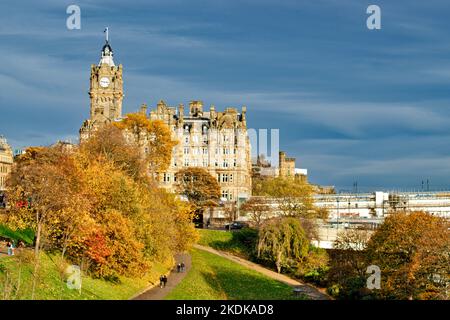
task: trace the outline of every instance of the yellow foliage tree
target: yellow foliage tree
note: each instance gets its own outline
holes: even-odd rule
[[[149,167],[151,173],[156,174],[160,173],[166,170],[170,164],[173,148],[178,142],[172,140],[170,130],[166,124],[159,120],[149,120],[144,114],[138,113],[130,113],[120,122],[113,123],[115,126],[126,131],[139,146],[142,150],[145,158],[148,162],[150,166]]]

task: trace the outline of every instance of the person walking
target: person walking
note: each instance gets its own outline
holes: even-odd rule
[[[163,285],[165,288],[168,280],[166,275],[164,275],[163,278]]]
[[[179,262],[177,265],[177,272],[180,273],[181,271],[181,265]]]
[[[181,272],[184,272],[185,270],[185,266],[184,262],[181,262],[181,266],[180,264],[181,268]]]
[[[160,288],[163,288],[164,286],[164,277],[162,274],[160,277]]]
[[[6,245],[7,247],[7,252],[8,256],[10,256],[14,255],[14,250],[13,243],[12,241],[8,241]]]
[[[9,241],[7,241],[6,245],[7,249],[7,253],[9,257],[11,254],[11,242]]]

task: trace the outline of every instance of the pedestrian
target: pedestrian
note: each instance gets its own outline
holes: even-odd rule
[[[8,240],[6,245],[7,249],[7,253],[9,257],[10,256],[12,255],[12,243],[9,241]]]
[[[163,288],[164,284],[164,277],[162,274],[160,277],[160,288]]]
[[[181,269],[181,265],[179,262],[177,265],[177,272],[180,273]]]
[[[185,270],[185,266],[184,262],[181,262],[181,271],[184,272]]]
[[[166,275],[163,276],[163,282],[165,288],[168,280]]]

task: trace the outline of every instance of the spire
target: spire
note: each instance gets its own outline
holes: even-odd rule
[[[103,64],[106,64],[110,66],[115,66],[113,59],[113,51],[109,43],[109,29],[107,26],[104,31],[105,35],[105,44],[102,49],[101,54],[101,59],[99,63],[99,66]]]

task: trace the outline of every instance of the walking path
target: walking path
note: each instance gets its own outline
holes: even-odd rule
[[[189,271],[191,267],[191,256],[186,253],[181,254],[177,254],[175,257],[175,265],[174,267],[168,276],[166,287],[162,288],[159,287],[159,279],[157,284],[152,286],[152,288],[148,288],[142,293],[132,298],[132,300],[163,300],[182,280],[186,276]],[[183,262],[184,262],[185,266],[185,271],[178,273],[176,268],[177,264]]]
[[[220,256],[244,266],[251,269],[261,273],[271,278],[286,284],[295,288],[301,293],[307,295],[310,299],[315,300],[331,300],[330,296],[320,291],[316,288],[312,286],[298,281],[263,267],[257,264],[225,252],[216,250],[210,247],[203,246],[198,244],[194,246],[195,248],[209,252]]]

